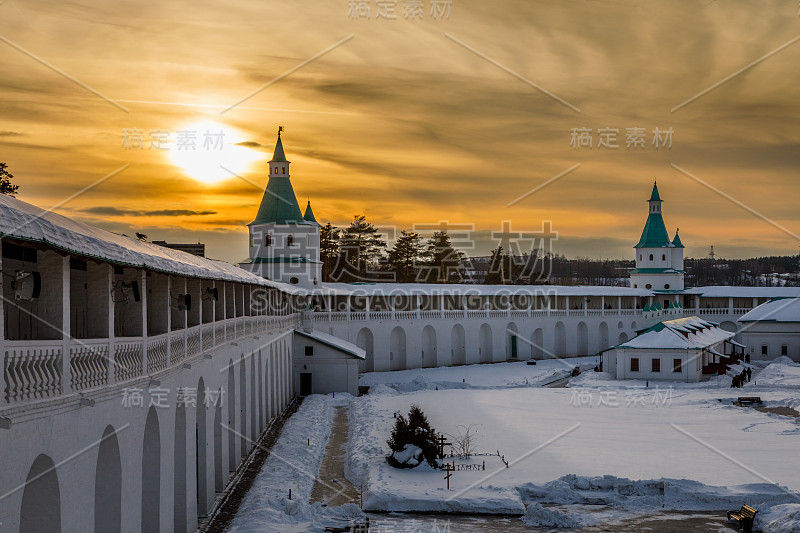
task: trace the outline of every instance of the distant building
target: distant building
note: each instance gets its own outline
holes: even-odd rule
[[[780,356],[787,356],[800,363],[800,298],[776,298],[762,304],[740,317],[738,321],[740,325],[742,341],[752,359],[770,360]]]
[[[664,290],[674,291],[684,289],[684,272],[683,259],[684,247],[676,230],[674,239],[670,240],[661,212],[661,199],[655,182],[649,201],[649,214],[639,241],[634,247],[636,251],[636,268],[630,271],[630,286],[634,288],[651,289],[655,291]]]
[[[200,257],[205,257],[205,244],[199,242],[195,244],[187,243],[168,243],[165,241],[152,241],[153,244],[172,249],[178,250]]]
[[[255,219],[249,225],[249,258],[239,263],[240,267],[267,279],[310,288],[321,283],[320,238],[320,227],[308,202],[304,215],[300,209],[290,179],[289,166],[290,162],[286,159],[279,131],[275,149],[269,164],[270,169],[268,183]]]
[[[723,369],[725,363],[733,360],[730,356],[737,352],[741,353],[741,346],[731,340],[735,333],[721,329],[718,324],[693,316],[659,322],[646,329],[633,338],[612,348],[602,352],[602,369],[618,379],[638,379],[642,380],[695,382],[700,381],[704,373],[714,373]]]

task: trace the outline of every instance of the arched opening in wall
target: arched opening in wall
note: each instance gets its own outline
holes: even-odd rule
[[[174,472],[173,485],[174,489],[173,498],[173,531],[183,533],[187,532],[187,441],[186,410],[184,404],[176,405],[174,441],[174,453],[173,462]]]
[[[422,366],[428,368],[437,366],[437,347],[436,332],[432,326],[428,325],[423,328],[422,335]]]
[[[455,324],[452,329],[451,334],[451,349],[452,365],[462,365],[466,364],[465,330],[461,324]]]
[[[519,357],[518,350],[518,327],[514,322],[510,322],[506,328],[506,357],[512,359],[516,359]]]
[[[600,344],[598,352],[604,350],[610,347],[609,338],[609,330],[608,326],[606,322],[601,322],[599,328],[599,340]]]
[[[370,329],[365,327],[365,328],[360,329],[356,337],[356,345],[366,351],[366,355],[365,360],[359,363],[360,371],[363,372],[374,372],[374,338]]]
[[[492,334],[491,327],[485,323],[479,327],[479,347],[480,355],[479,353],[480,362],[485,363],[493,362],[492,343]]]
[[[197,517],[205,517],[208,509],[207,486],[207,457],[208,453],[207,438],[206,415],[206,408],[209,402],[206,397],[204,380],[200,378],[197,387],[196,428],[195,436],[196,452],[196,493]]]
[[[628,340],[628,336],[627,334],[623,332],[624,333],[620,333],[618,339],[618,343],[616,344],[621,344],[627,341]]]
[[[234,368],[232,359],[230,359],[228,368],[227,413],[227,421],[228,449],[228,468],[229,472],[234,472],[237,466],[236,453],[236,402],[235,379]]]
[[[158,416],[155,406],[150,406],[145,425],[142,456],[141,509],[141,533],[160,533],[160,503],[161,499],[160,488],[161,475],[160,450],[160,433]]]
[[[34,461],[28,473],[23,493],[20,517],[20,533],[61,533],[61,523],[60,490],[55,465],[49,456],[41,454]]]
[[[252,442],[256,442],[257,430],[257,419],[258,407],[257,400],[258,396],[256,386],[256,379],[255,352],[250,355],[250,389],[251,393],[250,410],[250,438]]]
[[[545,353],[544,349],[543,328],[538,328],[532,333],[531,343],[532,341],[531,350],[531,357],[535,359],[544,359]]]
[[[390,370],[402,370],[406,368],[406,334],[402,327],[398,326],[390,332]]]
[[[586,324],[582,321],[578,323],[577,330],[577,355],[582,356],[588,355],[589,351],[588,344],[588,328]]]
[[[631,324],[631,330],[635,333],[637,330],[637,325],[636,321],[633,321]]]
[[[560,321],[558,321],[555,326],[554,335],[555,333],[554,352],[555,356],[561,357],[566,355],[566,329],[564,323]]]
[[[618,329],[623,329],[624,327],[624,323],[621,321],[619,321],[618,324]]]
[[[240,411],[240,428],[239,430],[241,434],[240,441],[240,457],[242,458],[247,455],[248,447],[248,443],[245,437],[248,434],[247,429],[247,404],[248,398],[246,372],[246,362],[244,354],[241,354],[239,366],[240,379],[239,380],[239,391],[240,399],[239,403]]]
[[[216,401],[215,409],[214,428],[214,472],[215,480],[214,487],[216,492],[221,492],[224,486],[223,466],[222,433],[222,408],[223,398],[222,389],[220,389]]]
[[[119,445],[117,437],[113,427],[109,425],[105,429],[99,446],[95,477],[94,512],[94,533],[117,533],[121,531],[121,465]]]

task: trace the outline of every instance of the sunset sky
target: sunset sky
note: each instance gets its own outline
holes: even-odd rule
[[[342,226],[360,212],[378,226],[403,228],[440,222],[475,225],[473,254],[485,254],[496,244],[489,235],[509,219],[515,230],[539,231],[545,219],[560,236],[552,250],[569,256],[630,258],[643,227],[652,180],[657,178],[670,234],[678,227],[689,257],[705,256],[711,244],[723,258],[798,253],[800,243],[800,20],[797,0],[733,1],[572,0],[504,1],[451,0],[447,19],[444,0],[421,0],[422,18],[403,16],[414,0],[168,1],[141,0],[136,2],[3,0],[0,4],[0,161],[6,162],[20,187],[18,198],[109,230],[175,242],[206,242],[208,256],[236,262],[247,256],[247,223],[254,218],[267,178],[267,166],[280,124],[299,203],[310,199],[318,220]],[[626,128],[644,128],[645,148],[626,149]],[[618,128],[617,148],[598,147],[600,128]],[[593,148],[571,146],[572,130],[590,128]],[[653,129],[673,130],[672,148],[653,146]],[[382,3],[394,6],[395,20],[378,15]],[[570,172],[516,202],[521,197],[571,168]],[[730,76],[772,52],[770,56],[737,75]],[[194,131],[194,150],[185,135]]]

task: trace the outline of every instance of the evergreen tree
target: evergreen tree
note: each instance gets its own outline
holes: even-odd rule
[[[417,281],[416,270],[420,264],[424,253],[421,237],[418,233],[403,230],[400,237],[392,248],[388,253],[386,268],[394,274],[395,281],[402,283],[409,283]]]
[[[427,282],[444,283],[460,282],[463,277],[463,268],[462,264],[463,254],[452,246],[449,235],[444,231],[438,231],[428,240],[426,249],[427,261],[427,265],[430,270]]]
[[[7,164],[3,162],[0,162],[0,194],[9,195],[7,196],[15,197],[18,190],[19,186],[12,183],[13,176],[7,169]]]
[[[496,285],[504,283],[504,261],[505,255],[501,246],[499,246],[492,251],[487,273],[483,283],[487,285]]]
[[[365,281],[377,278],[378,263],[386,246],[386,242],[381,237],[374,225],[366,221],[365,215],[355,215],[350,225],[341,232],[340,239],[339,266],[337,279],[344,281]]]
[[[339,253],[339,248],[340,230],[329,222],[320,228],[320,259],[322,263],[322,281],[327,282],[333,281],[332,274],[334,270]]]
[[[398,415],[390,437],[386,442],[393,453],[386,458],[389,464],[398,468],[412,468],[418,464],[412,461],[400,462],[395,458],[395,454],[404,451],[410,445],[421,449],[420,460],[425,460],[431,466],[435,468],[441,466],[438,443],[436,439],[437,435],[419,406],[412,404],[407,418],[402,415]]]

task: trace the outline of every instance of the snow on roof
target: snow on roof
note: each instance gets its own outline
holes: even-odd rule
[[[619,348],[677,349],[692,349],[707,348],[722,341],[730,339],[735,333],[721,329],[718,324],[704,320],[696,316],[691,316],[661,322],[649,328],[630,340],[614,347]]]
[[[703,297],[726,297],[759,298],[794,297],[800,297],[800,287],[758,287],[736,286],[707,286],[684,289],[683,294],[701,295]]]
[[[464,284],[433,284],[373,283],[324,283],[320,289],[314,288],[309,291],[314,294],[329,295],[387,296],[394,295],[481,295],[485,296],[498,295],[511,295],[574,296],[584,297],[589,296],[602,296],[615,297],[619,296],[640,297],[648,297],[653,295],[652,291],[625,287],[597,286],[516,285],[486,285]]]
[[[800,322],[800,298],[777,298],[758,306],[739,318],[739,322]]]
[[[340,351],[353,356],[362,360],[365,360],[366,356],[366,351],[354,344],[329,334],[318,331],[307,331],[300,329],[295,330],[296,333],[326,345]]]
[[[0,236],[45,244],[72,254],[103,260],[111,263],[183,276],[279,287],[284,288],[283,284],[274,283],[226,262],[208,259],[110,232],[85,224],[5,195],[0,195]]]

